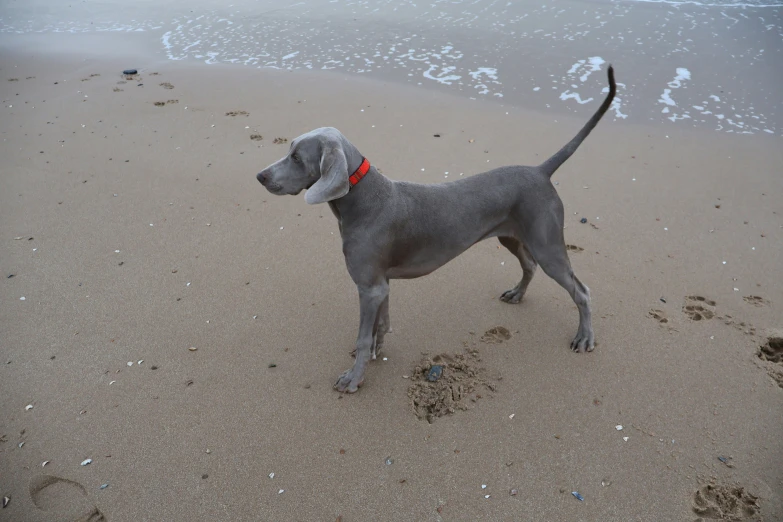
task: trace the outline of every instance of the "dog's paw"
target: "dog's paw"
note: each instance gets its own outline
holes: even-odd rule
[[[337,380],[333,387],[338,391],[342,393],[355,393],[362,385],[364,381],[364,372],[355,372],[353,368],[345,371]]]
[[[522,292],[519,284],[513,288],[504,292],[500,297],[501,301],[511,304],[515,304],[520,303],[524,295],[523,290]]]
[[[576,336],[571,343],[571,348],[574,352],[578,353],[593,352],[595,344],[593,332],[579,332]]]

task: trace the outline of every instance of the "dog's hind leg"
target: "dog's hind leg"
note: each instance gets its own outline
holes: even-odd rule
[[[559,242],[543,246],[531,245],[531,249],[544,272],[562,286],[569,294],[578,308],[580,320],[577,333],[571,344],[571,349],[576,352],[589,352],[593,350],[595,344],[591,318],[591,302],[589,288],[578,279],[572,270],[564,243]]]
[[[519,283],[513,288],[504,292],[500,297],[502,301],[513,304],[519,303],[523,298],[529,284],[534,276],[537,266],[536,262],[523,243],[516,239],[511,237],[498,237],[500,243],[508,249],[513,254],[517,257],[523,270],[523,276]]]

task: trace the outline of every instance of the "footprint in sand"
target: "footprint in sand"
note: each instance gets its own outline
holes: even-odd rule
[[[769,304],[769,301],[759,296],[752,295],[748,296],[744,296],[743,299],[746,303],[751,304],[758,307],[764,306]]]
[[[158,84],[165,89],[173,89],[174,87],[171,83],[167,82],[163,82],[163,83]]]
[[[263,136],[259,134],[252,134],[250,137],[251,140],[255,141],[259,141],[263,140]]]
[[[701,296],[686,296],[684,305],[683,306],[683,311],[688,318],[694,321],[708,320],[713,318],[715,314],[714,308],[717,302],[705,298]]]
[[[50,514],[52,520],[59,520],[73,522],[102,522],[107,520],[94,503],[88,497],[85,488],[80,484],[70,480],[48,475],[42,475],[32,479],[29,490],[32,501],[37,508]]]
[[[226,116],[234,117],[239,116],[249,116],[249,112],[242,110],[238,111],[232,111],[226,112]]]
[[[713,484],[708,484],[698,489],[693,495],[692,506],[693,512],[701,517],[696,521],[725,520],[760,520],[760,510],[757,497],[749,493],[742,486],[729,486]]]
[[[568,252],[576,253],[581,252],[585,251],[584,250],[583,248],[576,245],[568,244],[566,246]]]
[[[511,335],[510,331],[506,328],[502,326],[497,326],[487,330],[480,338],[482,342],[490,344],[498,344],[510,339]]]
[[[768,336],[766,344],[760,346],[757,355],[761,360],[771,363],[768,368],[768,373],[778,384],[783,389],[783,331],[779,330],[773,332]]]
[[[648,312],[648,316],[654,319],[661,324],[668,323],[668,319],[665,312],[661,310],[657,309],[652,309]]]
[[[749,335],[755,335],[756,329],[753,325],[741,320],[733,318],[731,315],[727,314],[723,316],[715,316],[719,319],[723,320],[724,324],[732,327]]]

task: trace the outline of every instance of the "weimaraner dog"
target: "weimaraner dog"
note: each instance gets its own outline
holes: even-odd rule
[[[452,182],[427,185],[386,179],[336,128],[319,128],[294,139],[286,156],[257,174],[257,180],[271,193],[277,195],[295,195],[306,189],[305,200],[308,204],[328,203],[338,222],[348,272],[357,286],[360,300],[360,322],[353,367],[340,376],[334,386],[338,391],[353,393],[362,385],[369,360],[375,358],[391,328],[389,318],[389,279],[414,278],[429,274],[483,239],[495,237],[519,260],[524,275],[517,285],[500,296],[503,302],[518,303],[522,299],[538,265],[570,294],[579,311],[579,327],[570,347],[576,352],[593,351],[594,345],[589,289],[574,274],[568,257],[563,233],[564,219],[563,204],[550,180],[555,171],[572,155],[609,108],[617,90],[611,65],[608,69],[609,93],[598,110],[574,138],[540,166],[506,166]]]

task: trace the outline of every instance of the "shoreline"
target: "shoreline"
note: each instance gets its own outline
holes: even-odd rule
[[[670,7],[653,3],[601,3],[571,0],[558,9],[545,6],[477,6],[460,10],[457,6],[429,10],[413,5],[367,7],[308,3],[276,10],[266,4],[244,3],[218,9],[197,2],[188,9],[162,6],[145,12],[117,4],[114,11],[92,12],[86,7],[63,11],[61,19],[21,30],[28,34],[12,34],[8,18],[0,39],[28,38],[34,29],[45,43],[59,38],[59,45],[70,46],[66,36],[88,39],[90,34],[106,54],[124,52],[123,43],[133,33],[142,52],[179,60],[243,64],[247,66],[292,70],[335,71],[350,77],[368,77],[466,98],[486,99],[510,106],[550,108],[554,113],[588,114],[584,102],[605,86],[595,64],[613,63],[621,75],[612,116],[641,123],[659,123],[669,128],[690,127],[705,128],[725,133],[783,134],[783,110],[773,88],[783,81],[776,57],[783,49],[776,35],[783,34],[783,26],[768,23],[761,8],[748,8],[735,16],[720,8]]]

